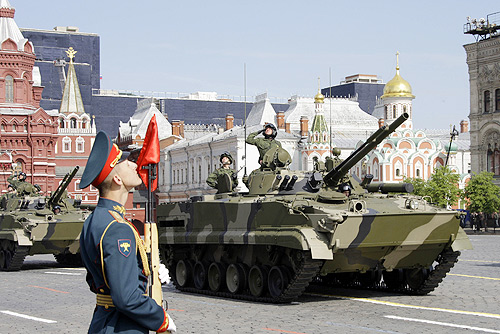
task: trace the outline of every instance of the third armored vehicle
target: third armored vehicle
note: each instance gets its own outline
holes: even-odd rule
[[[470,242],[459,224],[455,212],[432,205],[422,198],[409,194],[412,187],[408,184],[370,184],[370,176],[359,182],[347,171],[388,136],[409,116],[405,113],[391,124],[379,129],[345,160],[331,170],[319,171],[291,171],[286,166],[290,157],[286,151],[278,149],[267,152],[263,160],[263,167],[250,175],[248,182],[249,193],[226,193],[194,197],[185,202],[161,204],[156,208],[159,230],[160,253],[171,274],[175,286],[182,291],[194,292],[266,302],[289,302],[295,300],[311,282],[363,287],[384,287],[406,293],[422,295],[433,291],[453,266],[462,249],[471,248]],[[339,192],[340,185],[347,185],[350,193]],[[226,179],[226,189],[230,191],[230,180]]]
[[[48,198],[35,194],[6,196],[0,202],[0,271],[13,271],[21,269],[25,256],[39,254],[53,254],[59,263],[72,265],[80,263],[79,248],[79,236],[85,219],[90,212],[77,208],[64,196],[67,187],[78,170],[78,165],[72,172],[67,174],[55,192]]]

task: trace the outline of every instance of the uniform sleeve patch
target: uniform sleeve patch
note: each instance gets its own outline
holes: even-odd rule
[[[131,251],[131,239],[119,239],[118,241],[118,245],[119,251],[123,256],[127,257],[130,255]]]

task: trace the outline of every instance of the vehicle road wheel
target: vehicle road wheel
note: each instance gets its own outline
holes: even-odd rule
[[[197,289],[202,290],[205,288],[206,284],[207,277],[207,273],[206,266],[201,262],[199,261],[195,263],[193,275],[194,277],[194,284]]]
[[[226,273],[226,285],[228,289],[231,293],[236,294],[243,290],[245,286],[245,273],[242,267],[236,264],[232,264],[227,267]]]
[[[2,271],[4,270],[6,266],[5,265],[5,252],[4,250],[0,250],[0,270]]]
[[[405,281],[402,269],[394,269],[394,270],[390,272],[386,271],[383,272],[383,278],[384,282],[388,289],[395,290],[400,290],[404,288],[405,286]]]
[[[286,288],[288,284],[288,278],[286,272],[277,266],[273,266],[270,270],[268,276],[268,288],[270,295],[274,298],[279,297],[283,293]]]
[[[260,297],[264,292],[266,288],[267,282],[267,275],[266,268],[261,266],[253,265],[249,272],[248,279],[249,289],[252,295],[256,297]]]
[[[213,262],[209,267],[208,272],[208,282],[210,290],[215,291],[215,292],[219,291],[224,287],[226,275],[225,276],[226,271],[223,265],[220,263]]]
[[[181,287],[185,287],[188,286],[192,273],[192,266],[188,261],[181,260],[177,263],[175,271],[175,276],[177,284]]]
[[[414,269],[409,269],[405,270],[405,279],[407,284],[410,289],[415,290],[419,289],[425,281],[429,275],[430,271],[426,268],[418,268]]]

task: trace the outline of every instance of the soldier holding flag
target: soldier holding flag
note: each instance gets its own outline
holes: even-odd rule
[[[82,259],[87,270],[87,281],[91,291],[96,294],[96,306],[88,333],[149,333],[150,330],[160,332],[176,332],[176,327],[171,318],[163,307],[147,294],[150,269],[146,248],[135,227],[124,218],[125,212],[124,206],[130,190],[142,183],[137,171],[137,165],[132,161],[124,160],[126,152],[120,151],[105,132],[98,132],[80,184],[81,190],[91,184],[99,190],[100,197],[96,208],[84,223],[80,239],[80,248]],[[160,268],[159,277],[165,277]],[[159,279],[151,276],[150,280]]]

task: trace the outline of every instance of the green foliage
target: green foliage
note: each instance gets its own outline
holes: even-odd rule
[[[498,212],[500,209],[500,188],[493,183],[493,173],[484,171],[473,176],[466,186],[465,189],[465,197],[469,199],[468,209],[474,212],[484,212],[490,214],[494,212]]]
[[[414,194],[420,196],[431,196],[433,203],[444,207],[448,205],[455,205],[462,194],[462,192],[458,187],[459,175],[454,173],[447,167],[439,167],[434,172],[429,180],[425,181],[419,178],[414,179],[410,178],[405,179],[405,182],[412,183],[414,187]]]

